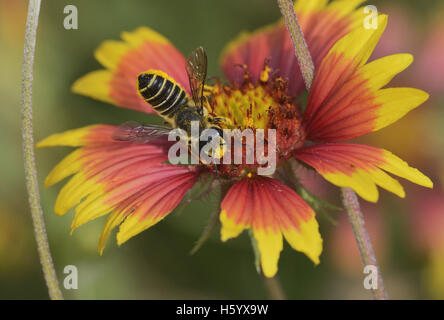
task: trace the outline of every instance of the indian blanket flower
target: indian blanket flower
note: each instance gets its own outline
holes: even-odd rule
[[[369,146],[342,142],[388,126],[425,101],[429,96],[421,90],[406,88],[380,89],[413,61],[409,54],[399,54],[366,63],[386,26],[387,16],[379,16],[379,28],[366,30],[362,27],[363,11],[355,8],[363,1],[352,0],[328,1],[299,0],[295,5],[317,72],[304,110],[298,99],[305,88],[288,33],[282,21],[249,34],[242,34],[225,48],[220,61],[228,83],[223,84],[220,80],[208,88],[210,96],[205,106],[210,114],[230,119],[232,127],[243,129],[276,129],[277,143],[278,172],[284,163],[295,159],[308,165],[333,184],[354,189],[362,198],[374,202],[378,199],[377,185],[404,198],[404,191],[400,183],[385,172],[390,173],[427,187],[433,187],[428,178],[388,151]],[[118,227],[117,240],[119,245],[157,223],[177,207],[189,190],[205,175],[217,175],[228,188],[220,205],[221,241],[237,237],[244,229],[251,229],[259,251],[263,273],[269,278],[275,275],[284,238],[292,248],[305,254],[317,265],[322,249],[322,241],[313,210],[292,187],[283,183],[282,175],[262,176],[257,174],[258,165],[218,165],[217,171],[209,165],[186,166],[167,163],[169,142],[161,138],[150,143],[141,144],[111,139],[116,126],[106,125],[93,125],[50,136],[39,143],[38,147],[61,146],[79,147],[56,166],[46,179],[45,186],[50,186],[69,176],[74,175],[62,188],[55,203],[55,212],[60,216],[76,205],[72,230],[93,219],[109,214],[99,241],[99,250],[101,254],[112,229]],[[167,39],[151,29],[141,27],[132,32],[122,32],[122,41],[105,41],[95,52],[95,57],[106,68],[88,74],[74,83],[73,91],[114,105],[148,113],[155,112],[137,93],[136,81],[139,74],[149,69],[160,70],[172,78],[191,94],[183,56]]]

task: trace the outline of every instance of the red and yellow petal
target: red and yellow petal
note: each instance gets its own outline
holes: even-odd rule
[[[233,83],[239,83],[243,82],[244,70],[237,65],[246,65],[253,81],[258,81],[266,59],[270,58],[269,65],[273,70],[278,70],[280,76],[288,81],[289,95],[296,96],[305,89],[304,84],[291,41],[289,34],[282,20],[276,23],[251,33],[243,32],[233,41],[226,46],[221,57],[221,65],[226,78]],[[295,2],[295,9],[316,67],[320,65],[321,61],[335,42],[355,28],[358,23],[363,19],[363,12],[355,9],[363,0],[351,0],[333,1],[329,5],[327,0],[300,0]]]
[[[328,181],[338,186],[351,188],[366,200],[373,202],[378,201],[378,194],[377,185],[401,197],[405,196],[404,190],[400,183],[385,172],[387,172],[406,179],[419,185],[431,188],[433,187],[432,181],[418,170],[409,166],[406,162],[386,150],[364,145],[347,143],[343,144],[325,144],[306,147],[296,151],[294,156],[312,167]]]
[[[222,224],[221,235],[222,242],[238,236],[244,229],[252,228],[254,236],[257,241],[258,247],[260,253],[262,269],[266,277],[273,277],[277,272],[280,253],[283,248],[283,237],[295,250],[305,253],[315,264],[319,264],[319,257],[322,251],[322,239],[318,230],[318,225],[313,211],[308,205],[296,192],[275,179],[257,176],[252,178],[246,178],[233,185],[226,194],[221,204],[220,220]]]
[[[95,57],[106,69],[91,72],[77,80],[72,87],[73,92],[91,97],[118,106],[128,108],[147,113],[155,112],[137,93],[137,75],[149,69],[162,70],[189,91],[189,83],[185,68],[185,58],[166,38],[153,30],[145,27],[141,27],[131,32],[124,32],[120,35],[123,41],[105,41],[95,50]]]
[[[72,231],[83,224],[98,217],[111,213],[108,221],[105,225],[99,244],[99,251],[102,252],[111,230],[115,227],[120,226],[117,238],[119,245],[135,235],[150,227],[161,220],[177,206],[185,194],[194,184],[198,177],[198,171],[191,167],[163,164],[168,158],[168,142],[164,140],[147,144],[138,144],[113,140],[111,137],[116,127],[107,125],[96,125],[53,135],[40,142],[37,147],[60,146],[77,146],[81,147],[70,154],[54,168],[45,181],[45,186],[50,186],[70,176],[73,176],[62,188],[56,200],[55,209],[56,214],[62,215],[76,205],[75,216],[71,227]]]
[[[378,29],[366,29],[362,26],[338,41],[323,60],[316,74],[310,93],[303,121],[308,140],[319,142],[338,142],[348,140],[383,128],[402,118],[405,114],[420,105],[428,99],[428,94],[420,90],[412,88],[394,88],[380,89],[390,82],[392,78],[409,66],[413,60],[412,56],[407,54],[397,54],[366,63],[384,30],[387,23],[387,16],[379,15]]]

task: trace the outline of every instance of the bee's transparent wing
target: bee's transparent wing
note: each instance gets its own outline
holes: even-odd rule
[[[194,102],[198,108],[202,109],[202,104],[203,92],[207,71],[207,56],[204,47],[199,47],[193,51],[188,58],[186,64],[186,69],[189,79],[192,96]]]
[[[171,130],[171,128],[165,126],[152,124],[142,124],[138,122],[134,121],[128,121],[117,127],[112,136],[113,140],[124,141],[133,141],[139,143],[147,143],[161,136],[168,135]]]

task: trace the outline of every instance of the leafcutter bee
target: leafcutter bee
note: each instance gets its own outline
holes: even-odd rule
[[[150,70],[140,73],[137,80],[139,94],[171,127],[149,124],[144,124],[134,121],[127,122],[119,126],[115,131],[113,135],[113,139],[123,141],[134,141],[142,143],[146,143],[157,137],[164,135],[168,135],[171,130],[175,128],[179,128],[183,130],[191,137],[191,123],[194,121],[199,124],[199,133],[206,129],[214,129],[214,134],[210,140],[217,135],[223,144],[223,130],[219,124],[227,120],[223,118],[210,116],[203,105],[204,101],[204,89],[207,72],[207,56],[203,47],[199,47],[191,53],[186,62],[186,70],[188,75],[192,96],[192,100],[182,86],[164,72],[157,70]],[[208,142],[199,144],[199,151]],[[218,153],[221,157],[222,152]]]

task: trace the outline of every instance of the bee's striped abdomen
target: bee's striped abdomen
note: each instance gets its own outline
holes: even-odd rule
[[[148,71],[139,75],[138,80],[138,89],[140,94],[147,103],[148,103],[161,115],[168,118],[173,116],[181,106],[187,103],[188,99],[185,90],[173,80],[163,73],[159,71]]]

